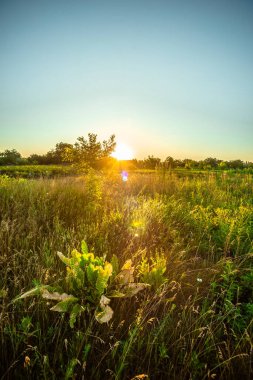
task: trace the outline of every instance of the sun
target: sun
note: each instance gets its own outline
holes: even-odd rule
[[[129,160],[133,159],[133,151],[129,146],[119,143],[121,144],[117,144],[116,147],[115,151],[110,155],[118,160]]]

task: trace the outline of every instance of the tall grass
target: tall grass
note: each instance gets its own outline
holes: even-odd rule
[[[122,182],[117,173],[103,175],[92,172],[84,177],[72,178],[27,180],[0,177],[0,295],[1,299],[0,320],[0,372],[3,379],[142,379],[250,379],[252,375],[252,334],[253,300],[252,289],[253,271],[252,267],[253,215],[253,181],[250,175],[220,173],[197,176],[178,176],[173,173],[131,174],[127,183]],[[100,325],[90,313],[80,316],[74,328],[69,327],[67,315],[51,312],[45,301],[38,298],[29,298],[13,302],[18,295],[30,289],[36,284],[49,284],[57,287],[65,275],[65,268],[57,257],[56,252],[60,251],[67,255],[75,248],[79,249],[82,240],[86,241],[90,250],[110,261],[115,254],[121,266],[129,257],[133,261],[137,278],[150,282],[151,287],[129,299],[116,299],[111,302],[114,312],[114,318],[106,325]]]

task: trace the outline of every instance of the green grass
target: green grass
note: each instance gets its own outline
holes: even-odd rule
[[[9,177],[22,178],[34,178],[43,177],[47,178],[54,177],[64,176],[76,174],[76,173],[72,166],[64,165],[7,165],[5,166],[0,166],[0,175],[8,175]]]
[[[53,178],[71,176],[75,176],[81,173],[82,168],[78,167],[78,165],[36,165],[30,164],[28,165],[10,165],[0,166],[0,175],[6,175],[13,178],[25,178],[29,179],[38,178]],[[138,169],[130,168],[128,162],[119,161],[112,170],[120,172],[122,170],[126,170],[131,173],[140,174],[152,174],[159,173],[164,176],[171,175],[175,175],[178,177],[187,177],[191,178],[196,177],[217,176],[218,177],[226,175],[232,177],[239,175],[251,176],[253,174],[253,170],[249,168],[241,170],[239,169],[230,169],[226,171],[218,170],[191,169],[181,168],[168,169],[162,168],[156,169]],[[107,172],[109,169],[105,169]]]
[[[0,367],[1,379],[86,379],[236,379],[250,379],[252,375],[253,325],[252,265],[253,251],[253,180],[251,175],[222,173],[216,174],[209,173],[193,176],[170,173],[132,173],[125,184],[117,173],[103,175],[91,173],[83,177],[24,179],[0,177],[0,298]],[[70,328],[68,315],[50,311],[52,301],[34,297],[12,301],[19,295],[39,284],[49,285],[57,289],[63,284],[66,273],[65,265],[58,259],[57,250],[68,256],[74,248],[81,250],[81,240],[87,241],[89,250],[109,261],[117,255],[120,268],[127,259],[132,259],[137,280],[150,283],[150,287],[131,298],[111,300],[114,317],[106,324],[99,324],[89,310],[78,317],[74,328]]]

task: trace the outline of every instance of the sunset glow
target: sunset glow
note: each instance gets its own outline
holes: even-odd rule
[[[112,157],[116,158],[118,160],[129,160],[133,159],[133,150],[128,146],[124,144],[117,144],[115,151],[112,153]]]
[[[1,1],[0,12],[1,31],[0,94],[0,152],[14,148],[24,157],[34,154],[45,154],[60,142],[74,144],[78,137],[94,132],[102,139],[115,134],[115,142],[129,145],[133,149],[135,158],[140,160],[152,155],[163,160],[170,156],[177,159],[203,160],[209,157],[215,157],[222,160],[235,160],[252,161],[253,121],[252,105],[253,101],[253,22],[253,1],[188,1],[143,1],[101,1],[67,1],[13,1]],[[118,147],[114,156],[119,160],[132,158],[131,149]]]

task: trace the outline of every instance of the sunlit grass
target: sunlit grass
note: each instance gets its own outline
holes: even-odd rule
[[[98,175],[93,172],[83,177],[29,180],[0,177],[0,245],[1,249],[0,282],[1,311],[0,328],[0,371],[4,379],[23,378],[55,379],[59,378],[130,379],[143,374],[149,379],[250,379],[251,371],[253,298],[252,300],[253,182],[251,176],[237,175],[204,175],[192,177],[183,175],[158,173],[129,173],[128,182],[123,182],[120,174]],[[12,302],[17,296],[34,287],[43,284],[53,286],[58,293],[63,286],[67,270],[57,257],[57,250],[69,256],[73,249],[81,250],[81,240],[86,240],[89,248],[96,255],[109,262],[117,255],[119,271],[127,260],[132,259],[136,281],[150,284],[150,288],[145,289],[132,298],[110,300],[110,305],[114,312],[113,317],[107,324],[100,325],[95,318],[94,313],[87,310],[78,317],[73,328],[69,327],[69,316],[52,312],[44,300],[37,297]]]

